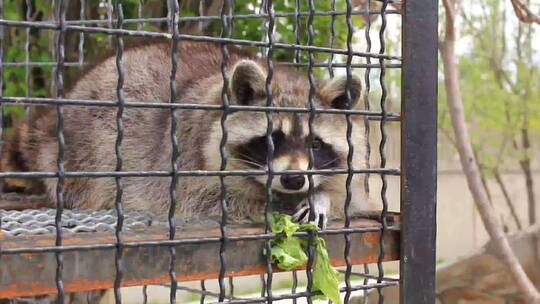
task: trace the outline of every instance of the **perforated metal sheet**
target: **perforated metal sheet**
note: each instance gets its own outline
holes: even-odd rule
[[[55,222],[56,209],[41,208],[21,211],[14,211],[0,210],[2,230],[6,236],[31,235],[42,234],[52,234],[56,233]],[[116,210],[80,210],[66,210],[63,214],[61,223],[63,232],[69,233],[88,232],[100,232],[115,231],[117,221]],[[124,222],[124,230],[132,230],[143,229],[150,226],[166,225],[166,217],[158,217],[150,213],[144,212],[130,211],[132,212],[126,212]]]

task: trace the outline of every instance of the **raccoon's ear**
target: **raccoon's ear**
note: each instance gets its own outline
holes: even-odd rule
[[[330,107],[336,109],[352,109],[357,105],[361,95],[362,86],[360,78],[356,75],[352,75],[350,81],[350,101],[347,97],[347,76],[338,76],[321,84],[319,90],[319,95],[324,103]]]
[[[266,76],[262,69],[256,62],[249,60],[241,60],[233,68],[231,88],[237,104],[242,105],[253,105],[257,99],[265,98],[265,84]]]

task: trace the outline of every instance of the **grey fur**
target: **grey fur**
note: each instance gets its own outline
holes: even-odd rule
[[[115,171],[116,107],[86,107],[64,106],[66,144],[65,167],[67,171]],[[124,136],[122,149],[124,171],[171,170],[170,113],[168,109],[126,108],[123,116]],[[221,54],[217,46],[213,44],[181,42],[178,55],[177,103],[221,104],[222,77],[220,72]],[[171,61],[167,44],[151,44],[125,50],[123,60],[125,75],[125,101],[169,102]],[[219,144],[222,137],[220,123],[221,111],[177,110],[180,153],[179,169],[184,170],[220,170]],[[18,128],[20,142],[19,147],[25,167],[28,171],[56,171],[57,151],[58,147],[55,130],[56,111],[49,111],[33,118]],[[218,217],[222,213],[219,202],[220,184],[217,177],[180,177],[178,188],[177,214],[181,217]],[[125,209],[148,210],[157,213],[168,211],[170,178],[139,178],[127,177],[122,179],[124,187],[123,201]],[[263,184],[256,179],[243,177],[227,177],[230,219],[234,221],[259,220],[262,215],[266,198]],[[65,193],[66,206],[73,208],[113,208],[115,199],[115,182],[113,178],[66,178]],[[86,73],[67,94],[68,98],[83,99],[116,100],[117,73],[114,59],[110,57]],[[231,82],[231,104],[237,103],[238,87],[252,84],[255,91],[253,103],[265,104],[265,93],[260,91],[266,77],[266,68],[262,61],[251,61],[251,56],[232,50],[228,69]],[[308,107],[308,86],[307,77],[276,66],[272,83],[273,100],[277,106]],[[266,132],[266,115],[260,112],[236,112],[228,116],[228,150],[256,136],[263,136]],[[315,132],[322,138],[333,145],[343,160],[347,157],[346,122],[344,115],[318,114],[315,120]],[[332,204],[331,217],[342,217],[346,175],[316,176],[317,191],[327,193]],[[353,117],[353,141],[355,145],[354,162],[356,168],[363,166],[364,152],[364,125],[361,117]],[[335,80],[320,85],[315,101],[318,107],[329,107],[338,90],[343,90],[343,81]],[[361,176],[354,176],[352,184],[353,193],[352,209],[371,209],[363,189]],[[274,129],[284,128],[292,113],[274,113]],[[51,203],[56,200],[56,179],[45,179],[45,184]],[[246,169],[245,164],[230,158],[226,169]],[[360,98],[360,81],[356,76],[352,81],[354,97]],[[302,124],[306,133],[308,114],[302,114]]]

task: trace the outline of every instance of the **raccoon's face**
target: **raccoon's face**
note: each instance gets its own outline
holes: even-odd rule
[[[310,150],[313,154],[312,169],[319,170],[346,168],[348,149],[348,144],[346,139],[347,123],[344,114],[317,113],[312,122],[312,133],[309,132],[309,113],[273,112],[271,137],[273,145],[271,162],[274,173],[289,170],[309,170]],[[228,157],[227,170],[267,170],[269,166],[269,143],[267,138],[268,122],[266,112],[239,111],[230,114],[226,120],[227,130],[227,151]],[[266,102],[265,84],[266,74],[258,64],[252,61],[243,60],[237,63],[233,70],[231,81],[232,102],[236,104],[264,106]],[[284,107],[308,108],[309,85],[305,76],[294,74],[285,70],[276,70],[273,77],[272,96],[275,107]],[[337,77],[319,85],[314,100],[316,108],[350,109],[355,106],[361,94],[361,83],[358,77],[354,76],[351,81],[350,91],[351,99],[346,98],[346,77]],[[309,188],[308,175],[299,173],[297,174],[278,174],[274,176],[271,187],[275,191],[288,194],[306,194]],[[219,143],[222,135],[221,126],[218,122],[214,127],[206,151],[206,155],[210,166],[215,167],[219,165]],[[333,179],[331,175],[314,174],[312,187],[316,188]],[[362,142],[363,125],[354,118],[353,141],[356,137],[356,144]],[[267,184],[268,177],[264,175],[246,177],[246,186],[254,182],[262,186]]]
[[[311,138],[309,134],[308,119],[307,115],[294,114],[284,115],[274,115],[276,120],[271,137],[273,142],[272,167],[275,172],[279,172],[287,170],[309,170],[309,150],[313,150],[313,169],[328,169],[337,168],[343,165],[342,155],[331,140],[326,140],[315,132]],[[245,138],[245,142],[232,146],[230,150],[231,162],[237,168],[268,169],[269,148],[266,133],[249,138]],[[282,174],[273,178],[272,189],[286,193],[307,192],[309,184],[306,174]],[[255,180],[264,185],[267,181],[267,176],[255,176]],[[320,182],[319,175],[314,175],[314,186],[318,186]]]

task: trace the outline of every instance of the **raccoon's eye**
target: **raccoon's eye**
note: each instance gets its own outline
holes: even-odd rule
[[[311,144],[311,149],[315,151],[320,150],[322,147],[323,146],[323,142],[319,139],[314,139]]]

